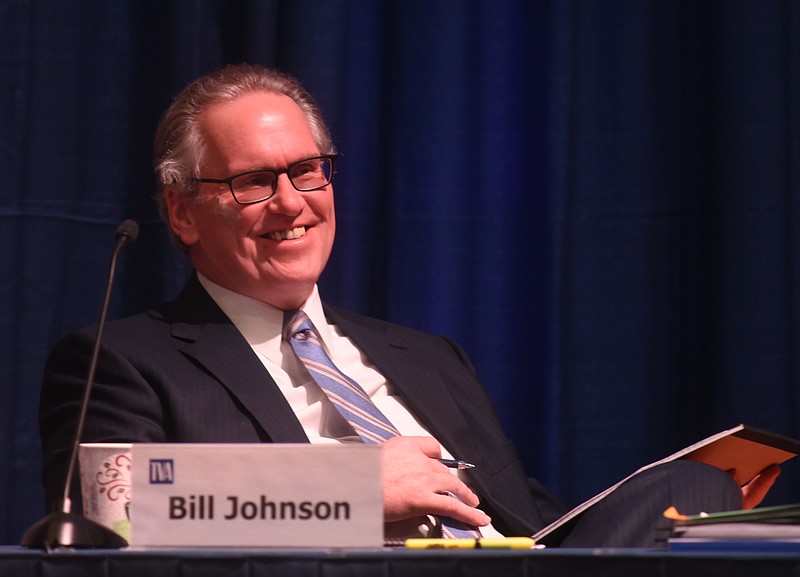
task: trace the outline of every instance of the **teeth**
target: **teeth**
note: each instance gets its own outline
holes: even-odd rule
[[[306,233],[306,228],[303,226],[287,230],[271,232],[267,234],[267,237],[273,240],[288,240],[295,239],[303,237]]]

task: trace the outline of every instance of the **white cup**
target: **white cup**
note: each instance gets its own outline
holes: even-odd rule
[[[131,475],[132,467],[130,443],[81,443],[79,447],[79,461],[82,499],[84,516],[111,529],[130,542],[131,536],[130,513],[131,493]]]

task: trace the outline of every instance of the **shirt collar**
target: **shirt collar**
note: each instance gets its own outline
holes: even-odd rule
[[[280,348],[281,344],[284,312],[278,308],[256,299],[227,289],[215,283],[198,272],[197,275],[200,283],[252,347],[272,360],[278,360],[281,356]],[[313,322],[326,349],[332,338],[331,329],[326,320],[317,285],[315,284],[311,294],[305,303],[300,307]]]

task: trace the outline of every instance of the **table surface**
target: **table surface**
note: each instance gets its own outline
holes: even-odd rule
[[[37,575],[43,577],[129,577],[148,575],[173,575],[184,577],[226,576],[253,577],[276,575],[291,577],[331,577],[350,575],[385,577],[404,575],[469,577],[523,576],[527,577],[567,575],[571,577],[633,576],[651,575],[684,577],[735,576],[775,576],[800,574],[800,544],[795,551],[774,552],[754,551],[703,552],[676,552],[633,549],[554,549],[519,551],[485,550],[335,549],[207,548],[185,549],[62,550],[49,553],[14,546],[0,547],[0,575]]]

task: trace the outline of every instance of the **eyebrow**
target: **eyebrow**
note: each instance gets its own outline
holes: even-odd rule
[[[261,165],[234,171],[230,174],[236,175],[249,172],[268,170],[274,170],[280,168],[288,167],[303,161],[322,156],[326,156],[319,153],[314,153],[301,156],[294,160],[280,167],[272,166],[267,166]]]

